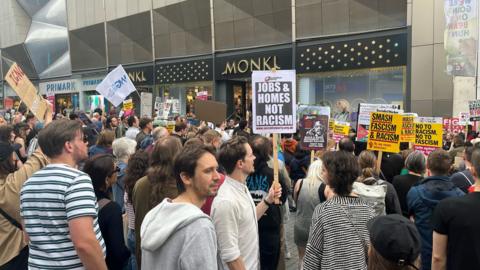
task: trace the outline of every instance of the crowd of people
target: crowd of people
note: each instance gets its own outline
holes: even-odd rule
[[[475,214],[480,206],[480,148],[475,138],[467,138],[462,134],[453,135],[451,144],[426,155],[403,144],[401,153],[383,153],[381,162],[377,162],[377,153],[365,150],[365,146],[349,137],[341,138],[337,148],[331,140],[327,149],[316,152],[314,157],[302,147],[297,134],[282,134],[278,147],[273,146],[272,135],[264,136],[252,133],[246,120],[233,120],[212,126],[201,122],[200,126],[191,125],[184,117],[176,117],[174,130],[154,125],[154,120],[147,117],[107,115],[99,109],[90,115],[73,113],[67,118],[53,120],[49,110],[41,123],[33,114],[16,115],[12,123],[0,122],[0,269],[248,269],[277,270],[286,269],[285,260],[291,256],[292,247],[287,247],[286,219],[288,215],[295,217],[293,236],[299,259],[298,269],[389,269],[480,269],[480,240],[477,232],[480,227],[480,218]],[[274,165],[278,161],[279,185],[275,185]],[[278,149],[278,160],[273,159],[274,149]]]

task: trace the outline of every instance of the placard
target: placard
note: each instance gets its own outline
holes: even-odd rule
[[[152,110],[153,94],[151,93],[145,92],[141,92],[141,102],[140,107],[141,117],[146,116],[150,118],[152,117]]]
[[[479,121],[480,119],[480,100],[475,100],[473,101],[469,101],[469,107],[470,121]]]
[[[18,65],[15,62],[10,68],[5,77],[5,79],[21,99],[22,101],[39,120],[43,122],[47,109],[47,103],[41,96],[37,94],[37,91],[35,87],[31,82],[26,75]]]
[[[219,124],[226,120],[227,105],[224,103],[211,101],[195,100],[194,103],[195,111],[197,119],[205,121],[214,123],[215,124]]]
[[[128,75],[123,68],[122,65],[119,65],[109,73],[100,84],[97,85],[96,90],[115,106],[119,106],[131,92],[135,91],[136,89]]]
[[[467,125],[469,121],[470,117],[470,113],[468,112],[460,112],[459,115],[459,121],[458,123],[463,126]]]
[[[128,99],[128,100],[123,101],[123,110],[125,111],[132,110],[133,108],[133,101],[132,99]]]
[[[403,112],[400,108],[400,105],[394,104],[374,104],[360,103],[359,106],[358,113],[357,130],[357,134],[356,141],[366,142],[368,139],[368,133],[370,122],[370,113],[379,111],[382,112],[398,113]]]
[[[350,123],[346,122],[338,121],[334,121],[333,139],[334,139],[337,144],[338,142],[344,137],[349,135],[350,127]]]
[[[252,72],[252,102],[253,114],[252,121],[254,133],[296,133],[296,75],[294,70],[280,70],[278,71],[256,71]]]
[[[372,112],[370,118],[370,122],[367,149],[372,150],[395,153],[398,153],[400,149],[399,148],[401,131],[402,121],[402,116],[398,114],[376,112]]]
[[[443,121],[441,117],[418,117],[415,121],[415,150],[418,150],[422,152],[426,155],[429,155],[433,151],[442,147],[443,125]]]
[[[402,117],[402,124],[400,141],[403,142],[415,143],[415,127],[414,123],[415,119],[418,116],[415,114],[403,114]]]
[[[301,121],[301,127],[300,131],[302,148],[308,150],[322,150],[326,148],[328,137],[328,131],[329,115],[304,115]]]

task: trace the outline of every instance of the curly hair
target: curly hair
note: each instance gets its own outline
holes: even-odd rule
[[[130,156],[126,169],[126,173],[124,177],[125,192],[127,193],[128,201],[130,203],[132,202],[132,198],[133,190],[135,185],[138,180],[146,175],[148,167],[149,161],[149,155],[146,151],[140,150]]]
[[[335,152],[328,152],[323,155],[322,159],[325,168],[327,172],[327,183],[333,190],[337,195],[342,196],[347,196],[351,193],[353,184],[359,175],[359,167],[358,163],[353,155],[349,153],[342,151],[337,151]]]

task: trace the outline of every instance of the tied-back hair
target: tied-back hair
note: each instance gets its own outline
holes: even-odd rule
[[[376,175],[375,168],[376,170],[376,157],[374,153],[370,151],[366,150],[365,150],[360,153],[360,154],[358,158],[358,163],[360,167],[361,172],[359,177],[358,180],[362,182],[363,181],[369,178],[375,177]]]
[[[164,198],[165,193],[164,189],[169,183],[175,185],[176,183],[175,177],[173,171],[174,160],[176,155],[181,151],[182,147],[181,141],[177,137],[171,136],[163,137],[157,142],[151,155],[151,163],[147,173],[148,179],[152,186],[151,193],[151,206],[153,207],[160,203]]]
[[[138,180],[146,175],[148,167],[149,161],[149,155],[146,151],[140,150],[130,156],[126,169],[126,173],[124,177],[125,193],[126,191],[128,199],[127,202],[130,203],[132,202],[133,189],[135,185]]]
[[[386,259],[377,252],[373,245],[370,245],[369,255],[368,260],[368,270],[412,270],[419,269],[420,267],[420,256],[418,257],[416,261],[412,263],[414,265],[400,265],[394,262],[390,261]]]
[[[260,135],[255,135],[250,141],[250,145],[255,156],[256,157],[254,161],[254,166],[256,169],[259,168],[267,163],[270,157],[270,154],[272,150],[272,145],[269,139],[265,137]]]

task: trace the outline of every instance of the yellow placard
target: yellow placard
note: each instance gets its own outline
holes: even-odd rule
[[[348,136],[349,134],[350,126],[342,123],[336,122],[335,121],[334,130],[334,134],[337,135]]]
[[[6,74],[5,79],[16,93],[18,94],[22,101],[39,120],[43,121],[47,108],[47,103],[41,96],[37,94],[37,91],[35,87],[31,82],[26,75],[18,65],[14,63]]]
[[[335,124],[335,121],[332,119],[330,119],[329,122],[329,131],[333,133]]]
[[[400,139],[402,123],[402,115],[397,114],[376,112],[372,112],[370,115],[370,122],[368,139],[367,146],[367,150],[372,150],[397,153],[399,150]]]
[[[415,139],[415,146],[429,146],[431,147],[442,148],[443,124],[438,123],[415,123],[415,130],[416,134]]]
[[[127,99],[129,100],[125,100],[123,103],[123,110],[125,111],[133,109],[133,100],[131,99]]]
[[[400,141],[403,142],[410,142],[414,143],[415,141],[415,126],[414,121],[415,117],[413,116],[402,116],[402,124]]]

